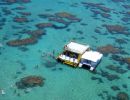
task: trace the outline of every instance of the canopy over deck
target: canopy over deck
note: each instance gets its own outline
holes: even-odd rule
[[[83,45],[78,43],[72,42],[71,42],[65,46],[65,50],[67,50],[75,53],[82,54],[88,49],[90,48],[89,45]]]
[[[91,61],[96,62],[101,59],[103,55],[101,53],[94,51],[86,51],[82,56],[81,58],[86,59]]]

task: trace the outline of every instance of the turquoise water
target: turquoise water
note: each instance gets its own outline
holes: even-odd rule
[[[129,34],[125,34],[122,32],[113,33],[107,30],[102,24],[111,25],[121,25],[122,27],[126,27],[130,30],[130,13],[126,13],[130,11],[130,0],[116,0],[121,2],[114,2],[114,0],[108,0],[104,1],[100,0],[57,0],[31,0],[31,2],[25,3],[18,2],[14,3],[8,3],[5,1],[12,1],[10,0],[0,0],[0,62],[0,90],[3,89],[7,93],[4,95],[0,94],[0,100],[36,100],[116,100],[117,94],[120,92],[126,92],[130,97],[130,77],[129,73],[130,67],[130,63],[126,63],[125,61],[122,61],[123,65],[119,61],[112,59],[112,56],[117,55],[121,57],[130,57],[130,38],[129,40],[130,31],[126,30]],[[116,54],[114,53],[108,53],[108,56],[104,55],[103,59],[97,68],[96,67],[97,74],[92,73],[87,70],[78,68],[76,69],[69,67],[60,63],[56,63],[55,59],[51,57],[47,56],[41,56],[44,54],[54,54],[56,57],[62,50],[63,46],[71,40],[90,45],[92,49],[97,50],[97,48],[109,44],[125,52]],[[80,21],[73,22],[66,27],[57,29],[53,27],[45,28],[40,30],[46,30],[46,34],[41,36],[35,44],[19,46],[14,47],[7,45],[8,41],[16,39],[22,39],[30,36],[25,31],[21,33],[22,30],[37,30],[36,24],[49,22],[54,24],[58,26],[63,26],[65,24],[53,21],[49,21],[48,18],[42,18],[37,15],[42,14],[49,14],[53,15],[59,12],[66,12],[70,14],[75,15]],[[44,77],[45,79],[43,87],[37,87],[31,88],[31,92],[25,94],[25,90],[21,89],[17,89],[15,84],[19,79],[31,75],[36,75]],[[19,17],[23,16],[18,13],[21,12],[28,12],[32,14],[28,16],[22,15],[30,21],[19,23],[13,21],[14,17],[19,16]],[[104,12],[96,6],[90,6],[84,3],[103,3],[101,6],[106,7],[112,10],[109,12]],[[108,69],[109,68],[105,67],[111,65],[113,65],[121,68],[121,69],[127,71],[124,73],[117,73],[116,71]],[[111,80],[107,79],[105,75],[100,73],[103,71],[106,73],[117,75],[120,78]],[[99,11],[103,13],[112,15],[108,18],[104,18],[99,14],[94,17],[92,10]],[[116,42],[116,39],[120,39],[126,42],[121,44]],[[112,85],[120,88],[116,90],[111,89]],[[128,18],[128,21],[121,20],[123,17]],[[126,9],[123,5],[129,5],[129,8]],[[15,9],[18,7],[23,7],[26,9]],[[100,33],[94,31],[99,28]],[[94,80],[93,77],[99,78]],[[9,10],[12,13],[7,13]],[[8,11],[3,11],[7,9]]]

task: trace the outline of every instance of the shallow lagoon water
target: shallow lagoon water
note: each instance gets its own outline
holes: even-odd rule
[[[102,24],[111,25],[121,25],[122,27],[126,27],[130,29],[130,15],[129,12],[126,16],[126,13],[130,11],[130,7],[126,8],[122,5],[129,5],[130,3],[128,0],[110,0],[106,1],[98,0],[70,0],[60,0],[56,1],[52,0],[31,0],[31,2],[25,3],[18,2],[14,3],[10,3],[4,2],[7,0],[0,0],[0,42],[3,46],[0,47],[0,89],[4,89],[6,93],[5,95],[0,95],[0,100],[29,100],[27,99],[36,100],[36,99],[40,100],[44,99],[45,100],[116,100],[117,94],[120,92],[126,92],[130,97],[130,85],[129,87],[130,80],[129,69],[130,64],[122,60],[123,66],[119,61],[112,59],[112,55],[117,55],[123,57],[130,57],[130,46],[130,38],[129,40],[130,31],[127,30],[128,34],[124,34],[123,32],[115,32],[113,33],[107,30]],[[124,51],[126,53],[108,53],[108,55],[105,55],[96,70],[97,74],[89,72],[88,70],[76,68],[78,69],[75,69],[67,66],[60,63],[56,63],[55,59],[51,57],[42,55],[47,54],[54,54],[56,57],[62,50],[63,46],[71,40],[90,45],[92,49],[97,50],[97,48],[109,44]],[[41,18],[37,15],[42,14],[49,14],[53,15],[59,12],[66,12],[76,16],[80,21],[73,22],[66,27],[57,29],[50,27],[40,30],[46,30],[46,34],[41,36],[35,44],[20,46],[15,47],[7,45],[7,42],[11,40],[25,38],[29,36],[26,32],[21,33],[20,31],[25,30],[36,30],[37,28],[35,25],[39,23],[48,22],[55,24],[62,27],[63,24],[53,21],[49,21],[48,18]],[[17,88],[15,83],[23,77],[27,76],[29,75],[39,75],[45,78],[45,81],[43,87],[35,87],[30,89],[29,93],[27,93],[23,90]],[[30,21],[28,22],[19,23],[13,21],[13,18],[17,16],[22,16],[17,12],[29,12],[32,14],[29,16],[25,16]],[[111,9],[111,12],[104,12],[100,10],[99,6],[92,6],[85,3],[103,3],[100,5]],[[118,73],[105,67],[110,65],[117,66],[124,70],[128,70],[124,73]],[[109,80],[105,75],[100,73],[103,71],[110,74],[116,75],[120,78]],[[110,18],[103,17],[99,14],[95,15],[93,14],[92,10],[99,11],[102,13],[106,13],[111,15]],[[115,41],[117,39],[121,39],[127,42],[121,44]],[[12,13],[6,14],[2,9],[8,9]],[[115,90],[114,91],[111,87],[116,85],[119,89]],[[125,21],[121,20],[124,17],[129,19],[129,20]],[[25,9],[21,10],[15,8],[24,7]],[[101,30],[100,32],[96,32],[95,29]],[[2,22],[5,25],[1,25]],[[94,76],[97,79],[93,79]],[[4,17],[5,21],[2,20]]]

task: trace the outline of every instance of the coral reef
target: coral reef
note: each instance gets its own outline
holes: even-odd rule
[[[101,76],[106,78],[110,81],[117,80],[121,78],[119,76],[115,74],[111,74],[105,71],[101,70],[100,76],[101,74]]]
[[[35,25],[37,26],[36,27],[40,29],[51,27],[54,25],[51,23],[39,23]]]
[[[119,25],[109,25],[105,24],[102,26],[107,28],[105,29],[109,30],[107,31],[113,34],[118,34],[116,33],[120,34],[118,33],[128,35],[129,34],[128,29],[129,28]]]
[[[121,89],[117,86],[111,86],[111,89],[115,91],[119,90]]]
[[[130,57],[125,57],[127,58],[123,58],[124,62],[128,64],[130,67]]]
[[[117,100],[129,100],[129,97],[127,93],[123,92],[119,92],[117,95]]]
[[[2,9],[3,13],[4,11],[4,15],[8,15],[12,14],[12,11],[10,10],[6,7],[5,7],[3,8]]]
[[[29,76],[22,78],[17,82],[16,83],[17,88],[20,89],[24,89],[38,86],[43,86],[44,82],[44,78],[40,76]]]
[[[67,12],[59,12],[54,14],[58,17],[65,18],[72,21],[75,20],[76,21],[80,21],[80,19],[76,17],[76,16],[71,14]]]
[[[116,39],[115,42],[117,42],[119,44],[123,44],[127,43],[125,39]]]
[[[130,9],[130,5],[122,5],[124,8],[129,9]]]
[[[118,73],[123,74],[127,72],[127,70],[125,70],[118,66],[119,67],[117,67],[113,65],[106,66],[107,69],[114,71]]]
[[[109,44],[108,45],[99,47],[97,49],[98,51],[106,55],[110,53],[115,54],[116,53],[120,53],[121,51],[117,48]]]
[[[15,3],[28,3],[32,1],[30,0],[1,0],[10,4]]]
[[[31,12],[17,12],[23,16],[30,16],[31,14]]]
[[[35,31],[30,31],[27,33],[31,36],[28,38],[20,39],[12,40],[8,41],[7,44],[7,45],[11,46],[15,46],[13,47],[18,46],[26,45],[33,44],[37,43],[38,39],[41,35],[45,34],[45,32],[41,30],[33,30]]]
[[[98,80],[98,83],[103,83],[103,80],[100,78],[94,76],[90,78],[93,80]]]
[[[29,20],[25,17],[15,17],[14,16],[13,21],[19,23],[28,22]]]
[[[37,39],[43,35],[45,35],[45,32],[47,31],[43,30],[38,29],[38,30],[29,31],[28,34],[31,35],[32,38],[37,38]]]
[[[111,0],[114,2],[124,2],[126,0]]]
[[[66,26],[58,26],[54,24],[53,23],[53,28],[58,29],[69,27],[67,26],[71,24],[69,23],[78,22],[82,20],[78,18],[74,15],[70,13],[66,12],[56,12],[58,13],[50,14],[39,14],[38,16],[41,18],[47,18],[49,21],[54,22],[61,23],[65,25]]]
[[[7,45],[12,46],[19,46],[24,45],[33,44],[37,42],[37,39],[32,37],[33,38],[27,38],[19,40],[20,39],[15,40],[11,40],[7,42]]]
[[[100,3],[96,3],[86,2],[82,2],[82,3],[86,8],[90,8],[91,10],[94,14],[93,18],[94,17],[98,17],[97,16],[99,13],[102,17],[110,19],[111,15],[109,14],[111,11],[111,9],[104,6],[104,4]]]

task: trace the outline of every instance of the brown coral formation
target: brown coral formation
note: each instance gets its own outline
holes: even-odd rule
[[[13,21],[19,23],[28,22],[28,19],[25,17],[14,17]]]
[[[104,4],[100,3],[92,3],[86,2],[82,2],[82,3],[87,9],[88,7],[92,9],[91,10],[94,14],[95,15],[101,14],[100,15],[105,18],[110,18],[112,16],[109,14],[111,11],[111,9],[104,6]],[[94,9],[95,9],[95,10],[94,11]]]
[[[44,82],[44,78],[43,78],[40,76],[29,76],[25,77],[21,79],[19,80],[21,81],[16,82],[16,85],[18,89],[24,89],[32,87],[41,86],[43,86]]]
[[[35,38],[24,38],[26,39],[16,40],[12,40],[7,42],[7,45],[12,46],[19,46],[24,45],[33,44],[37,42],[37,39]]]
[[[103,27],[107,27],[106,28],[108,31],[109,32],[113,34],[116,33],[124,34],[127,35],[129,33],[127,28],[123,26],[119,25],[108,25],[104,24]]]
[[[94,14],[94,16],[100,15],[105,18],[110,18],[112,16],[110,14],[102,12],[95,10],[91,10]]]
[[[43,30],[37,29],[39,30],[34,30],[27,33],[30,34],[32,37],[37,38],[38,38],[45,34],[45,31]]]
[[[116,53],[120,53],[120,50],[117,48],[109,44],[108,45],[100,47],[97,48],[98,51],[104,54],[106,54],[106,55],[110,53],[115,54]]]
[[[79,22],[81,19],[78,18],[74,15],[70,13],[66,12],[58,12],[54,14],[39,14],[39,17],[42,18],[46,18],[50,21],[52,21],[64,24],[64,25],[68,25],[73,22]]]
[[[37,26],[36,27],[40,29],[51,27],[54,25],[51,23],[40,23],[35,25]]]
[[[64,25],[68,25],[72,22],[69,21],[66,21],[62,18],[56,17],[51,17],[47,19],[50,21],[52,21],[64,24]]]
[[[37,43],[38,39],[41,35],[45,34],[45,32],[41,30],[33,30],[35,31],[30,31],[27,33],[31,36],[28,38],[21,39],[11,40],[6,43],[8,44],[6,45],[13,46],[19,46],[26,45],[33,44]]]
[[[26,31],[26,30],[25,30],[22,31],[29,34],[30,36],[29,38],[21,39],[12,40],[7,42],[7,45],[12,46],[17,46],[26,45],[33,44],[37,42],[39,37],[44,34],[46,33],[40,30],[41,29],[49,28],[59,29],[63,29],[67,27],[69,27],[67,26],[71,23],[80,21],[80,19],[76,17],[76,16],[66,12],[57,12],[59,13],[51,14],[39,14],[39,17],[43,18],[47,18],[50,21],[52,21],[47,23],[42,22],[44,23],[39,23],[35,25],[39,30],[33,31],[29,31],[27,30],[27,32]],[[16,22],[21,23],[28,22],[28,19],[25,17],[22,16],[28,16],[32,14],[28,12],[17,12],[23,15],[21,16],[23,17],[17,17],[19,16],[14,17],[13,21]],[[51,22],[55,22],[61,23],[64,24],[59,26],[53,23]],[[25,1],[27,0],[23,0],[22,1],[26,2],[29,0]]]
[[[30,16],[32,14],[29,12],[17,12],[20,14],[24,16]]]
[[[30,0],[1,0],[10,4],[15,3],[28,3],[32,1]]]
[[[73,20],[80,21],[80,19],[76,17],[76,16],[71,14],[67,12],[59,12],[54,14],[58,17],[65,18],[69,20]]]

